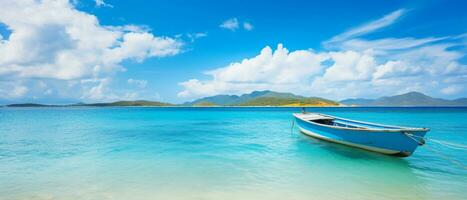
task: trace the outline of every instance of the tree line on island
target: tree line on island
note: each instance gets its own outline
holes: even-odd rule
[[[121,106],[143,106],[166,107],[170,106],[191,107],[204,107],[227,106],[286,106],[297,107],[320,106],[467,106],[467,98],[461,98],[453,100],[434,98],[418,92],[411,92],[399,95],[383,97],[375,99],[365,99],[361,98],[353,99],[348,99],[340,101],[335,101],[317,97],[307,97],[288,93],[269,91],[255,91],[248,94],[238,95],[217,95],[198,99],[191,102],[187,102],[182,104],[175,104],[153,101],[138,100],[136,101],[119,101],[107,103],[81,103],[65,105],[50,105],[30,103],[16,104],[10,104],[5,106],[10,107],[58,107],[81,106],[98,107]]]

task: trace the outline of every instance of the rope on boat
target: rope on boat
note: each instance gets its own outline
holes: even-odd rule
[[[424,145],[425,143],[425,141],[423,137],[416,136],[416,135],[405,132],[401,132],[405,135],[413,140],[420,146]],[[417,137],[419,138],[418,140],[413,137]]]
[[[465,165],[461,162],[457,160],[453,159],[437,150],[426,145],[425,147],[429,150],[435,153],[442,158],[443,158],[448,161],[456,165],[465,170],[467,170],[467,165]],[[424,138],[419,136],[418,136],[404,132],[405,135],[415,141],[420,145],[421,145],[421,142],[419,140],[415,139],[415,137]],[[433,139],[428,139],[431,141],[433,141]],[[464,147],[466,146],[460,145],[462,148],[462,146]],[[448,147],[450,146],[445,146]],[[466,149],[461,149],[464,150]]]

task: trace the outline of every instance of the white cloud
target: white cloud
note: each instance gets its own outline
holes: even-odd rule
[[[26,92],[27,93],[28,90],[29,89],[24,86],[15,86],[13,89],[12,94],[11,92],[11,97],[13,97],[14,98],[23,96]]]
[[[329,81],[366,81],[371,79],[371,75],[375,70],[376,65],[375,60],[370,51],[364,52],[345,51],[343,52],[329,52],[332,61],[335,63],[328,68],[327,68],[322,78]]]
[[[243,28],[248,31],[252,30],[253,29],[253,25],[252,24],[248,22],[244,22],[243,24]]]
[[[105,0],[95,0],[96,7],[108,7],[113,8],[113,5],[109,4],[105,2],[103,1]]]
[[[191,42],[193,42],[197,39],[205,37],[207,37],[207,33],[205,32],[200,32],[196,33],[187,33],[186,35]]]
[[[375,54],[372,49],[361,51],[331,51],[315,52],[311,50],[298,50],[290,52],[281,45],[273,52],[270,47],[265,47],[257,56],[216,69],[205,73],[212,77],[206,80],[192,79],[179,83],[184,88],[178,95],[185,98],[192,98],[220,94],[239,94],[259,90],[271,90],[291,92],[305,95],[320,96],[337,100],[352,97],[377,97],[385,95],[392,95],[412,91],[419,91],[434,95],[449,95],[454,96],[465,95],[466,89],[462,86],[467,84],[467,67],[458,61],[466,54],[448,49],[452,45],[440,44],[434,44],[415,48],[406,49],[390,55],[384,54]]]
[[[237,18],[232,18],[230,19],[229,19],[223,22],[220,26],[222,28],[227,29],[233,31],[234,31],[239,28],[239,23]]]
[[[371,40],[356,39],[352,39],[333,44],[333,46],[328,45],[328,47],[346,50],[363,51],[368,49],[372,49],[373,53],[378,54],[390,53],[390,51],[402,50],[407,49],[414,48],[440,41],[447,39],[447,37],[443,37],[437,38],[430,37],[428,38],[423,38],[419,39],[413,38],[386,38]]]
[[[165,37],[156,37],[148,32],[142,33],[129,32],[124,34],[122,40],[124,40],[119,43],[119,47],[115,47],[106,51],[104,55],[104,60],[109,63],[116,62],[118,63],[124,60],[124,59],[133,58],[140,62],[149,57],[158,57],[171,56],[179,53],[180,51],[181,44],[175,40],[171,38]]]
[[[26,94],[27,94],[29,90],[24,84],[22,81],[9,81],[1,80],[0,78],[0,97],[2,97],[2,99],[13,99],[22,97]]]
[[[465,96],[467,91],[463,86],[467,84],[467,66],[460,61],[465,56],[465,34],[457,36],[417,38],[408,37],[402,38],[379,38],[371,40],[359,38],[364,35],[388,26],[394,23],[406,12],[403,8],[389,14],[379,19],[342,33],[323,43],[324,47],[331,49],[318,52],[307,50],[298,50],[290,52],[280,45],[274,53],[268,46],[264,48],[259,55],[207,72],[210,78],[202,80],[198,79],[191,79],[178,84],[184,88],[179,94],[180,97],[191,98],[219,94],[238,94],[258,90],[266,90],[291,91],[295,93],[314,96],[320,96],[338,100],[343,98],[356,97],[377,97],[398,94],[415,90],[437,96],[446,95],[453,97]],[[464,48],[452,48],[460,45]]]
[[[240,25],[242,24],[243,29],[247,31],[251,31],[254,27],[250,22],[245,22],[241,23],[237,18],[232,18],[225,21],[220,25],[219,26],[220,28],[227,29],[231,31],[234,31],[240,28],[242,27]]]
[[[91,102],[106,102],[124,100],[159,100],[161,99],[159,95],[153,91],[145,90],[147,84],[147,80],[128,79],[126,83],[136,85],[139,89],[135,90],[129,89],[124,89],[116,90],[112,89],[113,80],[109,78],[103,78],[101,79],[91,79],[81,80],[81,84],[83,88],[81,99]]]
[[[339,42],[343,41],[359,36],[369,33],[374,31],[388,26],[392,24],[398,20],[406,11],[403,9],[399,9],[381,18],[363,25],[349,30],[343,33],[333,37],[328,43]]]
[[[129,79],[126,81],[130,84],[134,84],[138,86],[140,88],[145,88],[148,82],[147,80],[130,79]]]
[[[441,93],[448,95],[455,94],[463,90],[464,90],[464,89],[463,85],[451,85],[446,87],[441,90]]]
[[[81,98],[84,99],[99,100],[103,100],[114,99],[114,96],[108,92],[108,86],[110,82],[110,79],[109,79],[103,78],[105,79],[87,80],[83,80],[82,83],[91,83],[96,82],[99,84],[91,86],[90,89],[84,91]]]
[[[123,60],[135,60],[140,62],[147,58],[171,56],[181,52],[182,42],[173,38],[156,36],[149,32],[148,28],[134,25],[112,26],[106,26],[100,25],[98,19],[93,15],[77,10],[66,0],[59,0],[55,1],[49,0],[40,1],[28,0],[19,0],[17,1],[0,1],[0,22],[6,25],[11,32],[8,39],[0,39],[0,78],[6,77],[10,80],[22,80],[29,82],[39,79],[48,82],[52,80],[61,80],[67,82],[78,82],[85,79],[109,78],[117,72],[126,70],[120,65]],[[99,96],[99,88],[94,88],[91,97]]]
[[[290,52],[280,44],[274,52],[269,46],[262,49],[259,55],[249,59],[244,59],[243,61],[232,63],[225,67],[206,72],[206,74],[212,76],[212,80],[205,81],[201,81],[197,79],[192,79],[179,84],[184,87],[184,91],[180,92],[178,96],[185,97],[194,97],[224,93],[241,93],[261,89],[266,89],[271,86],[276,90],[284,91],[291,87],[301,85],[322,70],[322,62],[329,58],[329,55],[320,54],[310,50],[302,50]]]
[[[413,66],[403,62],[404,61],[388,61],[388,62],[378,67],[374,73],[373,74],[373,78],[376,79],[383,79],[400,77],[405,76],[415,76],[423,72],[422,68],[418,66]]]
[[[221,80],[229,82],[239,82],[254,83],[259,82],[282,83],[295,83],[300,82],[304,75],[313,74],[318,73],[321,69],[319,64],[327,58],[327,57],[323,55],[317,54],[311,50],[303,50],[290,52],[280,44],[279,44],[274,52],[270,47],[265,47],[258,56],[250,59],[245,59],[241,62],[232,63],[226,67],[207,72],[207,74],[212,75],[215,80]]]

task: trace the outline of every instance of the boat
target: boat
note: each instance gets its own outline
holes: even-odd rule
[[[319,113],[312,113],[305,112],[301,113],[294,113],[295,120],[300,131],[305,134],[312,137],[323,140],[358,148],[393,156],[406,157],[412,155],[418,146],[425,144],[424,136],[431,129],[427,128],[417,128],[394,126],[371,123],[336,117]]]

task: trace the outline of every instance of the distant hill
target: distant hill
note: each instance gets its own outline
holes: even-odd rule
[[[11,104],[5,106],[10,107],[64,107],[87,106],[103,107],[120,106],[152,106],[156,107],[173,106],[188,106],[201,107],[224,106],[295,106],[299,107],[304,106],[337,106],[341,105],[352,106],[467,106],[467,98],[461,98],[453,100],[449,100],[438,98],[433,98],[422,93],[416,92],[411,92],[399,95],[383,97],[375,99],[366,99],[362,98],[348,99],[339,102],[317,97],[306,97],[289,93],[276,92],[267,90],[263,91],[255,91],[248,94],[238,95],[219,95],[202,98],[194,101],[176,105],[168,103],[153,101],[137,100],[139,101],[119,101],[107,103],[81,103],[66,105],[50,105],[33,103]]]
[[[66,105],[48,105],[31,103],[13,104],[5,105],[8,107],[64,107],[85,106],[94,106],[98,107],[115,106],[174,106],[174,104],[165,103],[153,101],[149,101],[140,100],[136,101],[120,101],[108,103],[90,103],[92,104],[81,103]]]
[[[217,96],[206,97],[182,104],[182,106],[192,106],[200,104],[207,104],[207,103],[215,105],[228,105],[236,103],[238,100],[239,102],[239,96],[235,95],[215,95]]]
[[[165,103],[161,102],[153,101],[137,100],[139,101],[120,101],[108,103],[103,103],[85,104],[80,104],[80,106],[157,106],[174,106],[174,104]]]
[[[339,102],[342,104],[350,106],[467,106],[467,98],[462,98],[454,100],[448,100],[439,98],[435,98],[431,97],[419,92],[411,92],[403,94],[392,96],[383,97],[376,99],[364,99],[360,98],[354,99],[347,99]]]
[[[218,106],[220,105],[210,102],[198,102],[190,106],[199,107],[209,107]]]
[[[188,106],[197,106],[201,105],[218,106],[335,106],[339,105],[337,102],[321,98],[313,97],[307,97],[291,94],[293,93],[283,93],[271,91],[265,90],[267,91],[255,91],[251,93],[238,96],[239,95],[219,95],[208,97],[203,98],[190,102],[181,105]]]
[[[54,107],[57,105],[47,105],[43,104],[31,103],[23,103],[21,104],[10,104],[5,106],[10,107]]]

